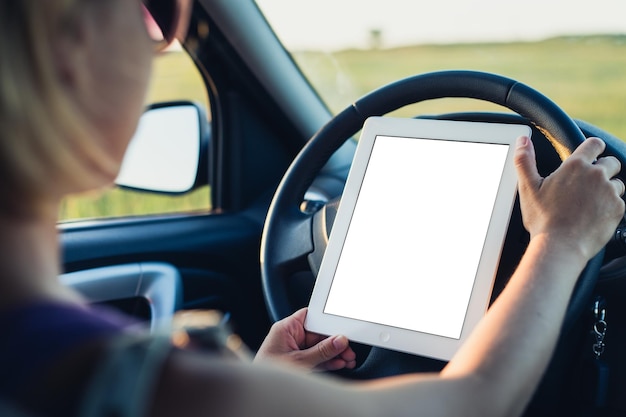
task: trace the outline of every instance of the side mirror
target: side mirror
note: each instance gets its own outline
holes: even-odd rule
[[[185,193],[193,188],[198,181],[201,151],[207,128],[207,122],[204,110],[197,104],[187,101],[162,103],[151,105],[141,117],[137,130],[128,147],[118,176],[115,182],[118,186],[145,191],[174,194]]]

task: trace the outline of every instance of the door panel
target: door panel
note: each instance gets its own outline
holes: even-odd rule
[[[159,277],[153,285],[146,287],[141,298],[152,300],[149,304],[152,310],[157,299],[163,300],[166,309],[218,309],[230,317],[231,325],[251,348],[258,347],[269,326],[261,291],[258,251],[263,218],[261,209],[234,214],[212,214],[129,220],[113,220],[62,225],[60,237],[64,255],[65,275],[60,279],[86,293],[95,301],[119,306],[123,300],[141,293],[137,286],[141,284],[139,277],[146,273],[142,268],[150,267],[150,274],[167,275],[172,282],[166,285]],[[114,286],[103,292],[105,281]],[[163,324],[163,318],[159,317],[159,326]]]

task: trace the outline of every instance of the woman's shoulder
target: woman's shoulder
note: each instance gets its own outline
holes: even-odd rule
[[[43,301],[8,308],[0,311],[0,327],[5,341],[0,345],[0,369],[3,369],[3,375],[0,379],[0,396],[14,400],[19,404],[26,400],[39,397],[39,404],[51,404],[49,408],[67,411],[75,406],[74,401],[84,381],[88,379],[104,347],[104,341],[125,333],[128,328],[137,325],[133,320],[111,309],[105,307]]]
[[[26,358],[30,361],[42,362],[48,357],[53,357],[94,338],[122,332],[136,323],[131,319],[109,308],[77,304],[42,301],[18,306],[0,311],[0,328],[7,341],[0,348],[0,361],[9,359]]]

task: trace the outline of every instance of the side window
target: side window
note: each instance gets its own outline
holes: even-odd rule
[[[115,187],[100,192],[69,196],[62,203],[59,215],[60,222],[86,219],[94,219],[174,213],[193,212],[206,212],[211,210],[210,190],[208,185],[181,195],[168,195],[136,191]],[[194,101],[202,105],[206,110],[206,114],[210,116],[207,92],[201,75],[189,55],[178,45],[173,45],[167,52],[160,55],[155,58],[153,75],[151,85],[147,94],[146,105],[160,102],[184,100]]]

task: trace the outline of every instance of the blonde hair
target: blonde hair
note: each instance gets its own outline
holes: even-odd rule
[[[94,130],[75,107],[64,89],[62,78],[54,62],[53,39],[71,29],[71,18],[84,0],[0,0],[0,213],[27,214],[40,204],[52,199],[59,199],[64,193],[81,191],[99,186],[115,177],[120,164],[105,151],[102,141],[95,140]]]

